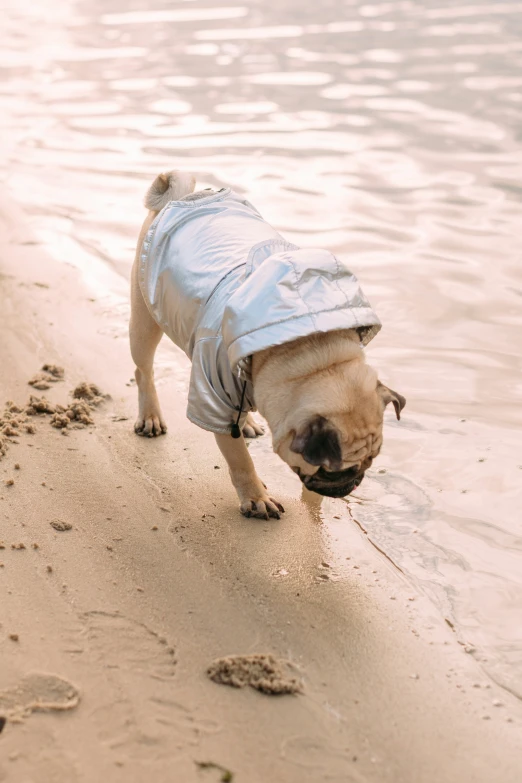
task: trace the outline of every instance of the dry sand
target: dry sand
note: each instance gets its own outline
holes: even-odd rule
[[[354,570],[350,579],[327,579],[328,551],[314,503],[280,491],[287,512],[281,521],[262,522],[243,519],[213,439],[184,419],[185,400],[170,385],[160,385],[170,435],[156,440],[136,438],[131,428],[136,404],[125,333],[111,321],[111,311],[88,297],[75,270],[45,257],[28,233],[22,213],[5,201],[0,204],[0,400],[27,401],[28,382],[45,362],[65,367],[65,381],[48,385],[48,402],[68,409],[70,389],[88,377],[112,397],[90,413],[95,425],[71,431],[65,439],[46,416],[34,416],[36,432],[8,438],[0,464],[0,719],[0,781],[154,783],[231,780],[235,783],[345,781],[385,783],[519,783],[522,753],[520,704],[488,682],[434,611],[368,543],[346,514]],[[293,662],[302,680],[301,693],[273,697],[249,688],[227,688],[212,682],[206,672],[215,659],[257,653]],[[66,534],[51,527],[57,519],[73,526]]]

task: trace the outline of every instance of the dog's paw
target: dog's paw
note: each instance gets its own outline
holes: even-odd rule
[[[272,518],[280,519],[280,513],[284,513],[285,510],[281,503],[269,497],[266,493],[253,499],[249,499],[242,502],[240,508],[241,512],[244,516],[258,518],[267,520],[271,517]]]
[[[145,417],[138,417],[135,423],[134,428],[135,433],[141,436],[148,437],[154,437],[167,433],[167,425],[160,414],[152,414]]]
[[[242,430],[243,436],[246,438],[254,438],[260,436],[264,434],[264,428],[260,424],[256,422],[252,414],[248,413],[245,423]]]

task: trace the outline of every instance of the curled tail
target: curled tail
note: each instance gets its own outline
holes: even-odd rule
[[[146,208],[153,211],[158,212],[166,206],[169,202],[178,200],[194,191],[196,182],[195,178],[192,174],[175,170],[158,175],[149,188],[145,196],[144,203]]]

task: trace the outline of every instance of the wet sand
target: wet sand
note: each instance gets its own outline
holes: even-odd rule
[[[0,129],[0,177],[26,209],[38,240],[62,263],[75,265],[101,311],[113,314],[104,328],[119,340],[126,328],[128,278],[143,195],[155,173],[175,166],[195,171],[200,187],[232,185],[290,240],[302,246],[327,248],[345,260],[360,279],[385,328],[367,351],[383,380],[409,400],[400,424],[387,419],[384,452],[346,509],[419,591],[430,597],[461,643],[470,646],[484,674],[522,698],[522,546],[519,510],[522,504],[520,373],[522,367],[520,229],[522,222],[520,128],[522,124],[520,4],[480,0],[470,3],[330,2],[327,9],[290,0],[282,4],[228,3],[224,9],[199,0],[173,8],[167,0],[153,0],[134,10],[119,0],[43,0],[35,6],[7,3],[0,50],[0,106],[4,120]],[[330,543],[333,578],[344,579],[351,573],[344,523],[325,501],[316,514]],[[187,385],[188,365],[179,352],[161,352],[159,377],[182,395]],[[279,482],[281,476],[266,439],[255,446],[266,477]],[[286,476],[285,491],[300,484]]]
[[[0,780],[142,780],[151,773],[161,780],[214,780],[231,770],[238,780],[373,780],[377,781],[516,780],[522,685],[521,406],[520,125],[521,6],[513,3],[330,3],[327,8],[297,3],[211,6],[200,0],[174,7],[164,0],[131,9],[120,1],[44,0],[35,6],[6,3],[0,50],[0,178],[26,213],[22,216],[2,192],[0,244],[0,419],[8,398],[24,406],[31,394],[63,406],[53,429],[49,418],[30,417],[36,430],[0,448],[0,614],[0,709],[10,716],[0,735]],[[156,172],[173,166],[194,170],[201,187],[230,185],[248,197],[287,238],[301,245],[326,247],[348,261],[385,325],[367,353],[385,381],[409,398],[400,423],[387,416],[384,450],[359,490],[347,502],[301,496],[300,482],[272,456],[268,436],[251,444],[260,473],[289,509],[281,523],[257,524],[241,519],[214,442],[184,419],[189,362],[165,342],[158,353],[159,393],[171,428],[168,437],[152,443],[134,438],[135,392],[127,344],[128,278],[144,192]],[[290,662],[303,693],[277,697],[212,683],[205,672],[219,659],[247,661],[254,654]],[[86,416],[95,423],[77,431],[67,422],[72,390],[81,381],[93,381],[112,397]],[[35,379],[44,364],[64,366],[64,380]],[[30,705],[66,704],[62,712]]]
[[[170,429],[170,436],[155,440],[139,439],[131,432],[136,400],[125,334],[114,329],[114,314],[87,292],[77,271],[44,255],[20,210],[3,197],[0,207],[0,307],[4,335],[0,344],[0,399],[25,400],[33,390],[27,383],[45,362],[65,367],[64,381],[44,392],[53,403],[67,403],[68,391],[87,378],[112,396],[94,411],[95,425],[63,435],[44,418],[37,420],[37,432],[16,438],[0,462],[0,533],[1,647],[0,702],[8,719],[0,736],[0,780],[89,781],[102,778],[110,783],[217,780],[229,770],[234,781],[362,781],[416,783],[439,781],[520,781],[520,703],[487,680],[426,599],[406,582],[350,519],[343,501],[332,501],[337,523],[342,525],[350,572],[339,580],[315,504],[288,487],[273,457],[270,482],[288,508],[283,520],[266,523],[243,519],[213,440],[184,419],[185,400],[173,381],[160,377],[160,389]],[[300,694],[269,696],[249,688],[232,688],[212,682],[205,673],[215,659],[256,653],[291,662],[303,687]],[[55,518],[71,523],[72,529],[58,532],[50,524]],[[163,357],[175,349],[162,345]]]

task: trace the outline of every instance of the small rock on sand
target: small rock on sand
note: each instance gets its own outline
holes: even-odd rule
[[[285,669],[289,663],[279,661],[271,654],[256,654],[254,655],[237,655],[216,659],[207,670],[208,677],[216,683],[241,688],[248,685],[263,693],[272,695],[293,694],[302,692],[302,685],[297,679],[289,676]]]
[[[73,526],[68,522],[57,519],[50,522],[50,524],[56,531],[61,532],[71,530]]]

